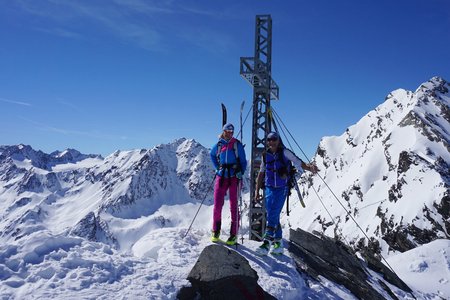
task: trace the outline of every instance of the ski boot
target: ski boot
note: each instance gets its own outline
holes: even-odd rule
[[[269,252],[273,255],[279,255],[283,254],[283,247],[282,240],[277,240],[273,242],[271,251]]]
[[[227,245],[232,246],[237,244],[237,236],[235,235],[230,235],[230,236],[226,242]]]
[[[266,256],[269,252],[271,246],[271,242],[270,241],[265,239],[263,242],[263,244],[256,249],[256,253],[261,256]]]
[[[220,231],[212,231],[211,241],[215,243],[217,243],[221,241],[220,236]]]
[[[211,239],[212,242],[216,243],[220,243],[221,241],[220,237],[221,227],[221,221],[217,221],[215,225],[217,226],[213,227]]]

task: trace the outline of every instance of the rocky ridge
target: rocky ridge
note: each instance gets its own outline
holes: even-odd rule
[[[308,212],[298,212],[298,217],[301,221],[292,225],[319,231],[333,237],[346,236],[355,248],[369,248],[377,252],[399,251],[403,252],[436,239],[450,239],[450,142],[450,84],[441,78],[435,77],[422,84],[415,92],[399,89],[390,93],[382,104],[362,118],[355,125],[351,126],[340,136],[323,138],[320,143],[314,160],[322,170],[320,175],[342,202],[342,208],[320,178],[308,174],[301,179],[306,197],[305,201],[311,203]],[[369,240],[359,231],[355,229],[351,215],[369,236]],[[319,193],[331,215],[318,202],[313,188]],[[314,215],[308,213],[314,211]]]

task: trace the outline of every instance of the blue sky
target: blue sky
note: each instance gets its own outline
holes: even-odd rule
[[[240,101],[246,100],[245,113],[250,107],[252,88],[239,76],[239,57],[253,55],[255,14],[271,14],[273,21],[273,41],[272,74],[280,89],[280,100],[271,103],[309,157],[313,155],[322,136],[341,134],[370,110],[381,104],[388,93],[397,88],[414,90],[423,82],[436,75],[450,81],[450,2],[446,0],[422,0],[376,1],[372,0],[314,1],[181,1],[107,0],[63,1],[54,0],[18,1],[0,0],[0,144],[28,144],[45,152],[74,148],[84,153],[97,153],[107,155],[118,149],[123,150],[147,148],[182,137],[194,138],[208,148],[215,142],[221,128],[220,102],[228,105],[230,122],[238,123]],[[244,129],[244,143],[250,144],[250,116]]]

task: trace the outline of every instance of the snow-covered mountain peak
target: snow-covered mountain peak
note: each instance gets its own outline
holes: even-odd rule
[[[325,185],[318,177],[304,177],[308,182],[306,192],[312,206],[305,212],[299,211],[300,227],[318,230],[332,236],[344,235],[350,238],[352,244],[365,245],[383,251],[405,251],[438,238],[450,238],[450,188],[450,101],[449,84],[441,77],[434,77],[421,85],[415,92],[399,89],[392,92],[386,97],[385,101],[346,130],[341,136],[325,137],[320,142],[315,160],[321,170],[321,175],[344,205],[345,209],[340,205]],[[349,216],[349,212],[371,238],[370,242],[359,230],[355,230],[355,225]],[[311,183],[322,198],[326,200],[325,205],[329,212],[317,201]]]
[[[422,83],[417,89],[415,93],[421,94],[420,93],[430,94],[430,95],[438,93],[438,92],[443,94],[448,93],[449,89],[449,84],[446,80],[441,77],[437,76],[435,76],[426,82]]]
[[[358,121],[355,125],[350,126],[342,136],[338,137],[326,137],[322,139],[318,151],[320,155],[325,147],[333,155],[339,155],[351,150],[355,155],[360,156],[372,147],[374,141],[389,145],[393,134],[405,136],[404,142],[408,145],[407,149],[413,149],[417,143],[418,136],[413,132],[419,131],[421,136],[426,137],[429,141],[439,140],[447,150],[450,150],[448,136],[450,132],[450,103],[449,84],[443,79],[439,77],[434,77],[429,81],[424,83],[414,92],[409,91],[402,89],[398,89],[390,93],[385,99],[385,101]],[[400,129],[403,127],[408,127],[404,130]],[[409,127],[415,127],[412,131]]]
[[[20,145],[0,146],[0,161],[7,159],[12,159],[17,166],[29,169],[33,167],[45,170],[50,170],[56,166],[70,163],[73,164],[89,158],[96,159],[103,159],[101,155],[89,154],[83,154],[76,150],[72,149],[67,149],[63,151],[55,151],[50,154],[46,154],[40,150],[34,150],[30,145],[18,144]]]
[[[79,161],[83,160],[87,158],[95,158],[102,159],[101,155],[90,154],[88,155],[80,153],[79,151],[74,149],[68,148],[67,150],[61,151],[58,150],[51,153],[50,156],[51,156],[57,159],[59,163],[75,163]]]
[[[38,151],[34,150],[31,146],[22,144],[18,144],[20,145],[15,145],[7,146],[9,145],[0,146],[0,157],[6,158],[7,157],[11,158],[15,160],[22,161],[27,160],[34,161],[37,163],[41,160],[45,159],[45,153],[39,150]]]

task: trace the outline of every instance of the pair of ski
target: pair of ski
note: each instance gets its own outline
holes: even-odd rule
[[[242,118],[243,110],[245,103],[245,101],[242,101],[240,108],[240,130],[241,142],[242,142],[243,133],[242,124]],[[227,111],[226,106],[222,103],[221,102],[222,112],[222,126],[224,126],[227,122]]]

